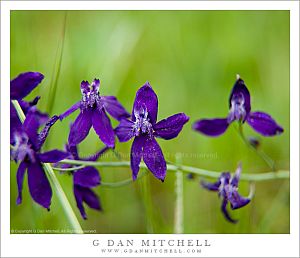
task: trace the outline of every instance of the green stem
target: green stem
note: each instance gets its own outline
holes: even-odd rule
[[[181,155],[177,153],[176,158],[176,164],[179,166],[176,172],[175,192],[176,197],[174,216],[174,233],[176,234],[180,234],[184,233],[183,216],[184,209],[183,192],[183,174],[181,171],[180,166],[182,161],[181,160]]]
[[[55,175],[55,174],[50,164],[46,163],[42,163],[50,182],[56,193],[63,209],[74,231],[74,233],[83,233],[83,231],[71,206],[59,182]],[[12,104],[13,104],[22,123],[25,121],[25,116],[17,100],[12,100]]]
[[[55,99],[58,83],[62,65],[62,59],[64,48],[65,34],[66,30],[67,16],[67,11],[65,11],[62,29],[61,38],[61,42],[59,43],[58,44],[56,52],[56,55],[53,67],[53,71],[51,80],[50,85],[50,91],[48,95],[48,98],[47,109],[49,113],[52,113],[53,106]]]
[[[21,108],[17,100],[13,100],[11,101],[15,108],[17,112],[19,118],[22,124],[23,122],[24,124],[25,118],[25,116],[22,109]]]
[[[243,127],[241,123],[239,123],[239,128],[238,130],[239,134],[244,142],[245,142],[247,146],[256,152],[256,154],[262,158],[272,170],[273,171],[277,170],[276,169],[275,166],[275,162],[264,152],[263,151],[258,149],[252,145],[250,143],[244,134],[243,129]]]
[[[132,178],[127,179],[122,181],[116,182],[101,182],[101,186],[103,186],[109,188],[114,188],[128,185],[132,183]],[[139,174],[138,178],[137,179],[137,180],[142,178],[146,175],[147,175],[148,170],[147,172],[147,170],[142,170]]]
[[[73,171],[86,167],[85,165],[82,165],[73,167],[69,168],[66,168],[52,167],[53,170],[62,171],[62,172],[69,171]]]
[[[245,173],[241,175],[241,180],[246,181],[264,181],[276,179],[289,179],[289,170],[279,170],[275,172],[266,172],[254,174],[249,174]],[[61,161],[61,163],[77,165],[93,166],[100,167],[130,167],[130,161],[114,162],[96,162],[90,161],[72,160],[66,159]],[[180,170],[185,173],[192,173],[200,176],[212,178],[218,178],[222,174],[219,172],[206,170],[189,166],[181,165]],[[178,170],[178,166],[175,165],[167,164],[167,171],[175,172]],[[141,163],[139,168],[147,168],[145,164]]]
[[[154,232],[155,234],[155,222],[153,205],[151,191],[149,179],[149,177],[145,177],[142,181],[139,182],[140,189],[142,193],[143,202],[145,210],[146,218],[146,223],[147,233],[153,234]]]

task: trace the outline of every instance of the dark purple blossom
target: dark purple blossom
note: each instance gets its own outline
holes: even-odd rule
[[[227,205],[229,201],[230,205],[230,206],[232,210],[238,209],[243,207],[249,203],[250,202],[250,198],[246,198],[241,196],[238,192],[238,185],[240,178],[241,170],[241,166],[239,166],[236,171],[235,173],[231,178],[230,172],[223,172],[217,181],[218,182],[212,183],[201,181],[202,188],[203,187],[211,191],[217,191],[220,198],[221,196],[222,200],[221,210],[225,217],[229,222],[236,223],[238,222],[238,220],[232,219],[230,215],[227,210]]]
[[[27,96],[31,91],[39,85],[44,78],[43,74],[42,74],[38,72],[28,72],[20,74],[18,76],[11,81],[10,98],[14,100],[20,100]]]
[[[114,118],[120,121],[122,118],[131,116],[129,114],[114,96],[100,96],[99,91],[100,85],[100,81],[96,79],[90,84],[86,81],[82,81],[81,85],[81,89],[82,99],[65,112],[59,116],[61,120],[68,116],[72,113],[78,109],[80,109],[80,113],[71,127],[68,142],[70,146],[74,146],[78,144],[86,138],[89,132],[92,126],[103,143],[107,146],[113,148],[115,144],[115,138],[114,131],[109,118],[106,113],[107,112]]]
[[[44,77],[41,73],[37,72],[27,72],[18,75],[17,77],[10,82],[10,96],[11,100],[17,100],[25,115],[26,115],[29,109],[37,104],[40,98],[41,97],[37,97],[29,103],[22,99],[27,96],[32,90],[40,84]],[[20,130],[22,124],[12,103],[10,105],[10,143],[14,145],[14,136],[15,132]],[[42,113],[37,110],[36,113],[39,117],[41,124],[47,123],[49,117],[46,113]]]
[[[26,118],[24,122],[19,129],[14,132],[14,145],[11,152],[12,159],[20,163],[17,172],[17,179],[18,191],[17,204],[22,203],[22,191],[25,172],[27,169],[28,185],[31,196],[34,201],[48,210],[51,203],[52,191],[50,185],[43,168],[42,163],[55,163],[67,157],[67,153],[55,149],[50,151],[41,153],[40,150],[48,134],[51,127],[59,117],[56,116],[52,117],[46,124],[40,133],[37,132],[43,122],[40,118],[39,114],[35,107],[33,107],[28,110]]]
[[[116,134],[120,142],[125,142],[135,136],[131,149],[131,165],[133,180],[136,180],[139,170],[139,165],[143,157],[143,159],[148,168],[153,174],[157,178],[164,182],[166,174],[166,162],[161,149],[155,138],[156,137],[162,138],[167,140],[175,138],[179,134],[182,129],[184,124],[188,122],[189,118],[183,113],[179,113],[157,122],[158,104],[157,96],[148,82],[137,91],[133,107],[131,119],[122,119],[119,125],[116,129]]]
[[[279,125],[276,122],[271,116],[266,113],[262,112],[251,112],[251,105],[250,94],[243,80],[239,76],[233,87],[229,100],[229,104],[230,110],[227,118],[205,119],[199,120],[194,123],[193,129],[208,136],[218,136],[224,133],[227,129],[230,124],[234,121],[238,121],[241,123],[247,122],[254,130],[264,136],[272,136],[283,133],[283,128]]]
[[[92,166],[88,166],[86,167],[72,171],[73,179],[73,190],[77,206],[83,219],[88,219],[84,208],[83,203],[86,203],[89,207],[100,211],[102,210],[101,203],[98,196],[94,192],[91,188],[93,188],[101,184],[101,178],[99,173],[97,169]],[[89,157],[85,158],[80,158],[78,154],[77,146],[72,146],[66,145],[66,150],[68,153],[68,159],[79,160],[91,161],[95,161],[110,148],[107,147],[102,149],[93,155]],[[66,164],[62,164],[61,167],[67,168],[74,167],[74,165]]]

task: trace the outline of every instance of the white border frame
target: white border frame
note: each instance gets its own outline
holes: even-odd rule
[[[1,1],[1,86],[1,199],[1,231],[2,237],[1,246],[2,256],[9,257],[97,257],[102,256],[117,257],[121,256],[128,257],[168,257],[195,256],[212,257],[218,256],[229,257],[299,257],[299,1],[203,1],[199,2],[193,1],[111,1],[98,2],[94,1],[40,1]],[[10,181],[9,148],[9,117],[10,95],[9,91],[10,77],[10,10],[95,10],[103,10],[290,10],[290,115],[292,119],[290,119],[290,149],[290,169],[291,173],[290,180],[290,234],[281,235],[261,234],[243,235],[239,234],[213,235],[200,234],[168,235],[113,235],[109,234],[98,235],[34,235],[10,234],[10,184],[6,183]],[[212,246],[208,248],[202,248],[202,254],[186,252],[189,247],[181,247],[182,253],[157,253],[139,254],[122,252],[107,254],[102,253],[101,248],[107,247],[107,239],[134,239],[136,249],[142,248],[140,239],[197,239],[202,240],[207,239]],[[100,241],[101,247],[96,247],[92,244],[95,239]]]

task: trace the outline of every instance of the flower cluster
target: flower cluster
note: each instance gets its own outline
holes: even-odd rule
[[[17,102],[26,116],[24,123],[22,123],[12,102],[10,111],[11,127],[10,131],[11,159],[18,163],[17,178],[18,193],[17,204],[22,203],[22,191],[25,172],[27,171],[28,181],[28,187],[32,198],[35,202],[49,210],[52,196],[51,186],[44,171],[44,163],[53,163],[61,169],[69,171],[73,179],[73,190],[76,203],[82,217],[86,220],[87,216],[84,207],[84,203],[94,210],[102,210],[100,199],[92,189],[101,185],[101,178],[98,170],[92,166],[78,167],[60,161],[67,159],[71,160],[96,161],[105,152],[115,147],[116,135],[120,142],[126,142],[133,138],[130,155],[130,162],[133,180],[137,179],[142,159],[149,170],[155,177],[163,182],[166,178],[167,166],[165,158],[156,138],[168,140],[176,138],[182,130],[184,125],[189,121],[189,117],[183,113],[179,113],[158,121],[158,97],[148,81],[136,93],[131,114],[130,115],[114,96],[100,96],[100,80],[96,79],[91,83],[82,80],[80,87],[81,93],[81,99],[59,116],[51,116],[38,110],[36,106],[40,97],[35,98],[29,102],[22,100],[43,81],[44,76],[37,72],[27,72],[20,75],[11,81],[11,100]],[[250,94],[243,80],[238,78],[232,90],[229,100],[230,111],[226,118],[210,119],[203,119],[195,122],[192,128],[208,136],[217,136],[225,132],[228,127],[232,122],[237,121],[242,125],[245,121],[255,130],[264,136],[273,136],[283,132],[283,128],[277,124],[271,116],[262,112],[251,112]],[[239,195],[238,186],[241,170],[240,166],[232,177],[229,172],[222,173],[216,183],[200,182],[203,187],[212,191],[217,191],[222,200],[222,212],[227,220],[234,223],[238,221],[231,218],[227,210],[227,204],[230,203],[232,209],[238,209],[250,203],[250,198],[245,198]],[[76,110],[80,111],[76,119],[71,125],[67,143],[63,151],[56,149],[49,151],[43,152],[42,148],[52,126],[59,120],[66,118]],[[105,146],[93,155],[86,158],[81,157],[78,153],[78,146],[88,135],[92,127]],[[117,128],[113,128],[108,114],[119,122]]]
[[[52,193],[51,187],[43,169],[42,163],[50,163],[57,162],[65,158],[67,155],[66,153],[55,149],[50,151],[41,153],[41,149],[45,141],[51,127],[55,123],[58,118],[57,116],[52,117],[46,123],[48,116],[38,111],[35,106],[36,102],[28,103],[22,100],[29,93],[40,83],[43,78],[42,74],[29,72],[20,75],[11,82],[11,100],[18,100],[26,116],[26,118],[23,125],[17,116],[16,111],[12,106],[11,109],[11,135],[10,139],[12,146],[11,155],[12,159],[19,163],[17,174],[18,193],[17,204],[22,203],[22,192],[24,176],[27,169],[28,181],[28,187],[33,200],[46,209],[50,208]],[[41,132],[38,134],[39,127],[44,124],[45,125]]]
[[[283,133],[283,128],[279,125],[276,122],[269,114],[262,112],[251,112],[251,103],[250,94],[243,80],[237,74],[237,79],[234,85],[229,98],[229,104],[230,110],[227,118],[205,119],[200,120],[194,123],[193,129],[208,136],[218,136],[224,133],[232,122],[237,121],[241,123],[247,122],[254,130],[264,136],[272,136]]]
[[[229,222],[235,223],[238,221],[233,219],[232,219],[227,210],[227,205],[229,201],[230,205],[230,206],[232,210],[238,209],[245,206],[246,205],[250,202],[250,198],[246,198],[239,195],[238,190],[238,186],[240,178],[241,170],[241,166],[238,166],[238,167],[235,173],[231,178],[231,176],[229,172],[225,172],[221,174],[217,181],[218,182],[212,183],[201,181],[202,188],[203,187],[211,191],[215,191],[218,192],[219,197],[223,198],[222,199],[221,211],[222,211],[225,217]]]

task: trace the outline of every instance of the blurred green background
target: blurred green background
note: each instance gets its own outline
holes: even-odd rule
[[[219,138],[208,138],[191,130],[192,123],[199,118],[226,117],[228,110],[228,97],[238,72],[243,78],[251,93],[253,110],[269,112],[286,131],[281,135],[271,138],[262,138],[245,124],[245,131],[248,136],[257,136],[261,141],[261,148],[275,160],[278,168],[289,169],[289,12],[285,11],[67,11],[67,17],[65,11],[11,11],[11,79],[25,71],[39,71],[45,75],[44,81],[27,99],[31,99],[38,94],[42,97],[37,107],[52,114],[60,114],[81,98],[80,81],[101,78],[101,95],[115,95],[127,109],[131,110],[136,90],[148,80],[159,97],[159,109],[158,118],[162,119],[178,112],[184,112],[190,116],[190,121],[176,139],[168,141],[158,140],[167,159],[174,162],[176,153],[183,153],[183,164],[216,171],[234,171],[239,161],[243,163],[243,173],[257,173],[270,171],[266,164],[241,141],[233,126]],[[95,189],[101,200],[104,211],[98,212],[86,207],[88,220],[82,220],[76,206],[72,190],[71,176],[56,174],[84,230],[94,230],[98,233],[174,233],[175,172],[168,172],[164,184],[151,175],[124,187],[109,189],[101,186]],[[289,233],[289,180],[275,180],[257,183],[255,197],[249,205],[239,210],[231,212],[232,216],[241,220],[235,225],[228,223],[220,212],[220,200],[217,195],[200,188],[199,179],[189,180],[184,177],[184,233]],[[16,206],[17,188],[15,178],[17,166],[11,161],[11,229],[69,229],[68,222],[57,198],[54,193],[50,212],[36,205],[30,198],[26,181],[23,190],[24,198],[21,206]],[[77,116],[77,112],[64,121],[56,123],[43,149],[62,148],[68,136],[70,122]],[[100,170],[103,182],[116,182],[131,177],[130,168],[104,168]],[[90,135],[79,147],[82,155],[92,154],[103,146],[92,129]],[[117,143],[116,148],[124,160],[129,160],[131,141],[123,144]],[[66,17],[65,32],[60,73],[57,79],[57,91],[53,90],[63,39],[64,21]],[[240,185],[240,194],[248,195],[249,184],[243,181]],[[101,160],[118,160],[111,153]]]

